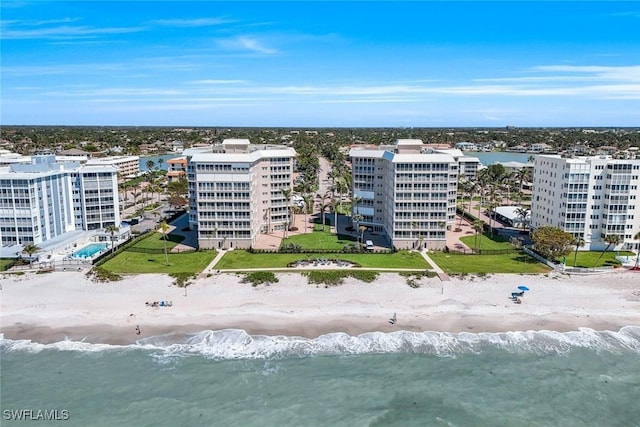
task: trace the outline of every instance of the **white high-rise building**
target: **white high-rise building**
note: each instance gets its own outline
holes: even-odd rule
[[[31,164],[16,164],[6,167],[0,168],[0,241],[3,246],[25,245],[29,243],[40,244],[71,231],[80,230],[99,230],[111,225],[120,225],[117,179],[117,169],[112,166],[84,166],[77,162],[58,163],[52,155],[45,156],[33,156]]]
[[[622,242],[615,249],[638,249],[638,242],[633,240],[633,236],[640,230],[640,160],[629,160],[613,159],[607,156],[593,157],[563,158],[557,155],[537,155],[535,159],[533,182],[531,217],[532,228],[548,225],[558,227],[585,241],[584,250],[602,250],[606,248],[605,235],[619,235]]]
[[[290,220],[291,196],[288,201],[283,190],[292,190],[294,161],[296,154],[294,148],[274,145],[253,145],[246,139],[225,139],[222,143],[203,148],[187,149],[182,153],[187,159],[187,175],[189,194],[189,219],[190,227],[198,231],[198,240],[200,248],[250,248],[261,234],[283,229]]]
[[[354,217],[360,220],[354,226],[365,225],[373,232],[384,234],[392,245],[399,249],[415,248],[419,246],[436,249],[443,249],[446,243],[445,235],[447,227],[455,223],[458,164],[450,154],[428,153],[421,140],[403,139],[392,145],[381,146],[377,148],[352,148],[349,154],[352,163],[353,193],[358,203],[353,207]]]

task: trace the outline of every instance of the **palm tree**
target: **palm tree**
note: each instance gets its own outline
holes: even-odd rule
[[[478,212],[477,216],[479,219],[481,212],[482,206],[484,202],[484,197],[486,192],[490,185],[490,180],[487,173],[478,173],[478,180],[475,187],[476,192],[480,195],[480,201],[477,206]],[[481,172],[487,171],[484,168]]]
[[[363,219],[363,217],[360,213],[358,208],[360,203],[362,199],[359,195],[354,195],[351,199],[352,207],[351,205],[352,219],[354,221],[356,221],[356,231],[359,225],[359,221]],[[357,216],[360,219],[356,219]]]
[[[615,234],[605,235],[604,240],[607,244],[607,246],[597,259],[596,264],[598,263],[598,262],[604,254],[604,253],[608,251],[611,246],[615,246],[620,243],[620,236]]]
[[[149,184],[147,188],[147,191],[151,193],[152,201],[153,202],[154,195],[160,193],[162,189],[161,188],[156,182],[153,182]],[[158,201],[160,198],[161,197],[158,197]]]
[[[468,193],[469,198],[468,211],[470,215],[471,213],[472,206],[473,194],[474,192],[479,189],[479,185],[476,183],[469,182],[467,187],[466,189]]]
[[[356,214],[352,217],[356,224],[356,232],[359,230],[360,226],[360,222],[363,218],[364,217],[360,214]]]
[[[522,192],[524,182],[528,180],[530,177],[530,171],[526,168],[523,167],[515,171],[513,175],[514,179],[517,181],[519,191]]]
[[[515,213],[521,220],[522,229],[524,232],[526,223],[525,225],[526,218],[530,210],[525,207],[518,207],[520,208],[516,208]]]
[[[306,193],[302,195],[304,204],[305,222],[305,233],[307,233],[308,215],[309,211],[313,209],[313,196],[310,194]]]
[[[358,227],[358,229],[360,233],[360,244],[363,245],[364,245],[364,231],[366,231],[367,227],[362,225]]]
[[[153,172],[153,171],[155,168],[155,162],[152,160],[148,160],[146,163],[146,164],[148,171]]]
[[[167,267],[169,265],[166,242],[167,238],[167,234],[169,227],[165,220],[160,225],[161,230],[164,236],[163,235],[164,245],[164,251],[166,263]]]
[[[110,233],[111,240],[112,254],[114,251],[114,234],[120,229],[115,225],[110,225],[106,227],[105,230],[108,233]]]
[[[338,233],[338,228],[337,224],[338,218],[338,207],[340,203],[339,199],[337,198],[332,198],[330,202],[330,206],[334,214],[334,225],[336,233],[336,236]]]
[[[126,183],[122,182],[123,183],[119,183],[118,186],[119,191],[121,191],[123,196],[122,198],[125,202],[127,199],[127,188]]]
[[[326,222],[324,213],[328,206],[326,202],[329,197],[328,192],[323,195],[317,194],[316,198],[319,203],[320,212],[322,221],[323,231],[325,230],[325,224]]]
[[[633,269],[636,270],[640,269],[640,244],[639,246],[636,250],[636,254],[637,252],[635,267],[634,265]],[[634,241],[635,240],[639,240],[640,242],[640,231],[633,236]]]
[[[499,205],[501,201],[500,195],[495,185],[489,186],[489,195],[490,225],[490,234],[492,238],[493,236],[495,217],[496,213],[495,210]]]
[[[581,237],[576,237],[573,242],[573,243],[575,247],[574,264],[574,268],[576,267],[577,259],[577,255],[579,248],[585,246],[585,242],[583,238]]]
[[[478,233],[482,232],[484,228],[484,221],[480,220],[475,220],[473,224],[473,227],[476,233],[475,236],[475,249],[478,250]]]
[[[142,194],[136,191],[137,186],[136,188],[135,186],[132,192],[132,195],[134,203],[134,207],[137,208],[137,198]]]
[[[342,176],[337,180],[336,185],[336,189],[338,192],[339,198],[340,204],[339,202],[340,210],[342,210],[342,196],[349,191],[349,186],[347,180],[344,176]]]
[[[39,247],[33,243],[27,243],[23,248],[22,252],[28,254],[29,256],[29,263],[30,267],[32,266],[32,262],[33,262],[32,256],[36,253],[40,251],[40,247]]]

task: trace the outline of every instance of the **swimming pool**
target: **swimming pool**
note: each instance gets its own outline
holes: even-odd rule
[[[88,245],[77,251],[72,254],[72,258],[81,259],[91,258],[92,256],[101,251],[107,247],[107,243],[95,243]]]

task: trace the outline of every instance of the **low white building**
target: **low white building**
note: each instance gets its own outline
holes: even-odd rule
[[[528,209],[517,206],[499,206],[494,209],[495,218],[511,227],[520,228],[524,229],[529,227],[531,219],[531,213]]]

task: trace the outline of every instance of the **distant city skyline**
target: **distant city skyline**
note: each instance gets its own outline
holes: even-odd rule
[[[631,2],[240,2],[4,1],[0,4],[1,76],[0,125],[331,127],[621,127],[640,127],[640,4]]]

